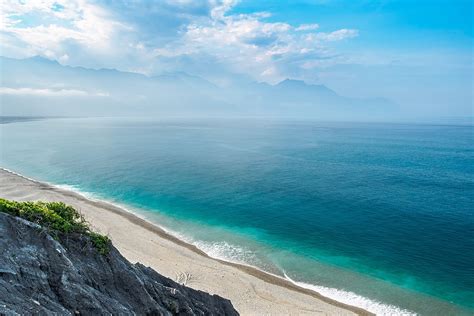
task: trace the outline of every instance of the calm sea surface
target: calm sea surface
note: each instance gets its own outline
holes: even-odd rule
[[[0,165],[29,177],[72,188],[128,207],[216,257],[249,264],[290,279],[336,299],[367,308],[380,314],[414,312],[429,315],[458,315],[474,313],[474,130],[473,126],[296,122],[253,120],[195,120],[103,119],[40,119],[29,121],[4,120],[0,127]]]

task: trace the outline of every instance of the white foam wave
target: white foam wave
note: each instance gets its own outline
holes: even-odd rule
[[[249,265],[247,263],[255,260],[255,254],[251,251],[247,249],[233,245],[225,241],[213,242],[195,241],[191,243],[211,257],[225,261],[241,264]]]
[[[400,308],[396,306],[379,302],[362,296],[352,292],[328,287],[310,284],[303,282],[298,282],[292,279],[285,273],[283,273],[286,280],[300,287],[314,291],[324,296],[345,304],[358,307],[378,315],[388,315],[413,316],[418,314],[411,311]],[[189,241],[191,243],[211,257],[225,261],[256,267],[248,263],[255,259],[255,254],[249,250],[236,246],[224,241],[220,242],[215,242]],[[261,271],[272,275],[276,277],[280,276],[261,270]]]
[[[17,176],[31,181],[34,182],[38,183],[38,181],[34,179],[27,177],[12,170],[5,168],[1,167],[3,168],[0,168],[0,169],[12,174],[16,175]]]
[[[100,197],[99,197],[94,194],[93,193],[81,190],[79,187],[73,185],[65,184],[55,184],[47,183],[50,185],[57,188],[62,189],[60,190],[70,191],[80,195],[90,200],[95,201],[99,201]]]
[[[95,196],[92,192],[83,191],[78,187],[73,185],[65,184],[55,184],[50,182],[44,181],[39,181],[35,179],[26,176],[22,174],[16,172],[12,170],[6,168],[0,167],[0,169],[17,176],[23,178],[32,182],[43,184],[46,184],[52,187],[67,191],[70,191],[80,195],[90,200],[97,201],[99,201],[100,197]]]
[[[296,285],[316,292],[324,296],[349,305],[359,307],[377,315],[389,315],[412,316],[417,314],[411,311],[405,310],[393,305],[385,304],[370,299],[351,292],[333,288],[294,281],[284,273],[286,279]]]

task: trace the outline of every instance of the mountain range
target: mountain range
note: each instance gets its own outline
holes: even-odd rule
[[[312,85],[299,80],[286,79],[275,85],[248,81],[228,87],[222,87],[212,83],[203,78],[182,72],[168,73],[152,76],[112,69],[92,69],[62,65],[57,62],[39,56],[25,59],[14,59],[0,56],[1,78],[0,96],[1,100],[1,116],[124,116],[214,116],[250,116],[318,118],[323,119],[356,119],[371,118],[396,112],[396,106],[391,102],[382,98],[359,99],[342,96],[324,85]]]

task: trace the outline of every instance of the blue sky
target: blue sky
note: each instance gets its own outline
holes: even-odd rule
[[[249,1],[216,0],[200,1],[179,0],[171,1],[147,1],[25,0],[2,2],[0,25],[1,56],[21,58],[39,55],[56,60],[63,64],[96,68],[111,68],[154,75],[164,72],[182,71],[201,76],[220,85],[230,85],[243,79],[275,83],[287,78],[300,79],[310,83],[325,84],[341,94],[356,97],[387,97],[421,117],[427,111],[444,116],[472,116],[473,66],[473,0],[417,0],[380,1],[306,0],[283,1],[271,0]]]

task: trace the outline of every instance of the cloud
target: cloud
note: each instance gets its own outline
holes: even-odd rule
[[[67,96],[80,97],[106,97],[110,95],[108,93],[100,92],[90,92],[81,90],[71,89],[46,89],[24,88],[18,88],[0,87],[0,95],[30,96],[56,97],[63,97]]]
[[[297,31],[313,31],[319,28],[319,25],[317,24],[303,24],[298,27],[294,29]]]
[[[321,32],[319,33],[311,34],[310,33],[309,38],[316,40],[325,41],[338,41],[343,40],[348,38],[352,38],[358,36],[358,30],[350,29],[342,29],[328,33]]]
[[[76,56],[78,52],[74,52],[74,48],[80,48],[82,54],[86,54],[91,57],[98,55],[110,55],[114,50],[118,33],[132,30],[127,25],[119,21],[114,20],[107,10],[95,4],[91,4],[85,0],[59,1],[31,1],[23,2],[8,0],[2,6],[2,22],[0,27],[2,43],[4,40],[7,45],[2,45],[7,54],[12,51],[20,55],[14,57],[26,57],[36,55],[40,55],[59,60],[65,56]]]
[[[272,15],[267,12],[257,12],[250,14],[223,14],[220,10],[218,14],[213,14],[205,21],[201,20],[187,25],[181,36],[174,41],[162,47],[154,49],[157,58],[165,57],[178,59],[184,56],[195,56],[195,60],[209,59],[210,55],[215,63],[214,67],[224,68],[230,71],[248,75],[257,80],[276,82],[289,76],[301,76],[302,73],[318,66],[316,62],[313,67],[303,67],[308,60],[326,59],[326,64],[330,63],[331,56],[336,55],[324,43],[331,42],[357,36],[357,30],[340,29],[331,33],[313,32],[320,26],[316,24],[304,24],[296,27],[284,22],[269,22],[265,20]],[[337,62],[343,59],[338,57]],[[186,67],[192,67],[189,63]],[[335,63],[337,59],[332,59]]]
[[[237,1],[225,0],[192,1],[188,0],[151,2],[147,1],[117,1],[59,0],[29,1],[25,3],[17,1],[7,0],[2,6],[0,29],[0,38],[3,54],[12,57],[23,57],[41,55],[67,64],[98,68],[104,67],[153,74],[164,71],[187,71],[193,69],[206,78],[206,70],[198,64],[210,65],[224,72],[235,72],[259,80],[274,82],[289,76],[299,76],[310,68],[303,66],[312,60],[329,59],[335,54],[328,43],[358,36],[357,30],[342,29],[327,33],[317,31],[319,24],[303,24],[294,26],[284,21],[268,21],[272,13],[260,12],[240,14],[232,13]],[[341,58],[332,60],[338,62]]]

